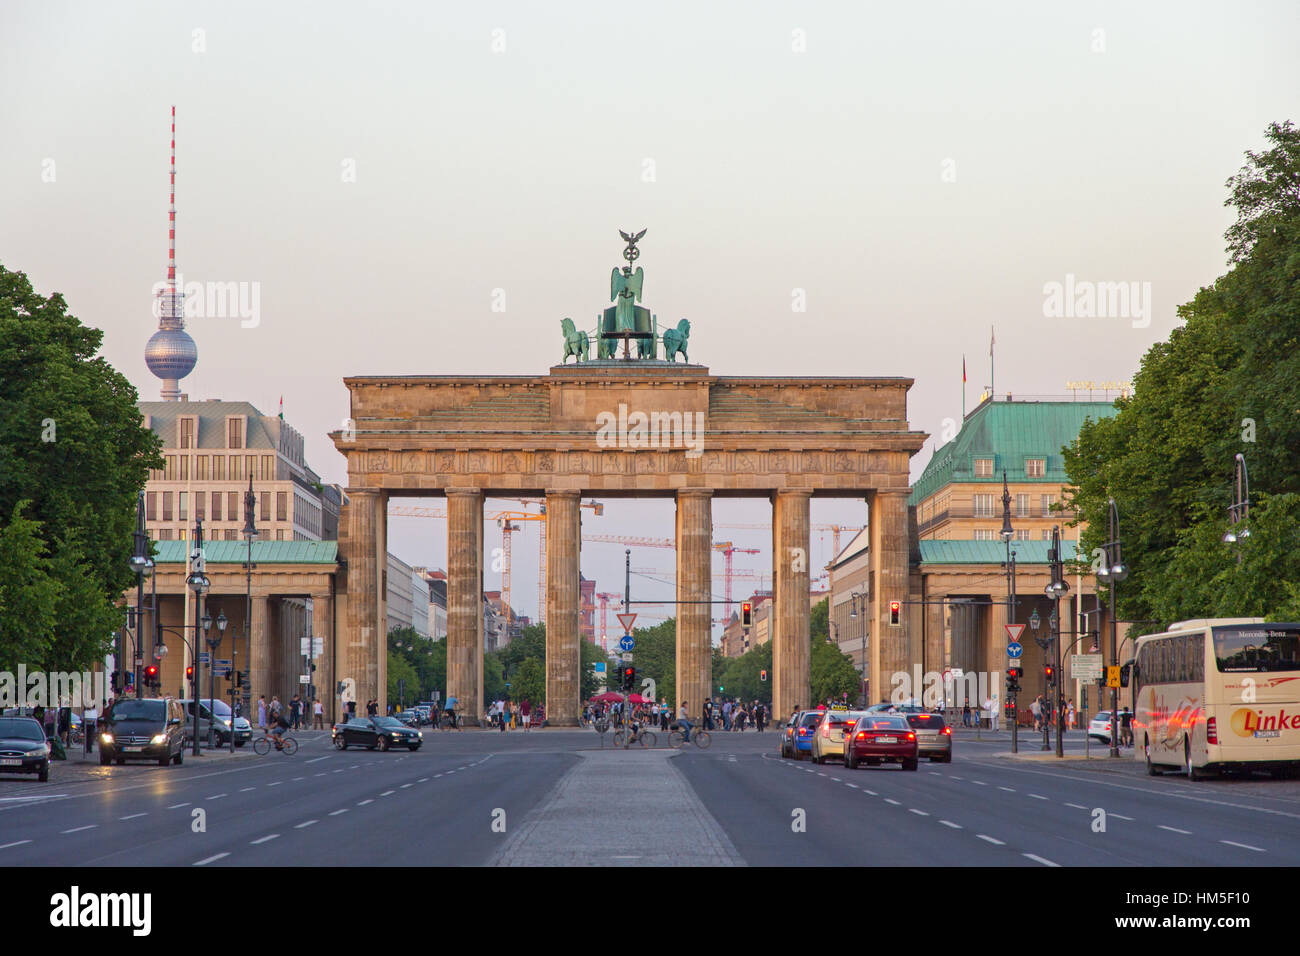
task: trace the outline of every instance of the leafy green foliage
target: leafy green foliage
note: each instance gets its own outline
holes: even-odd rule
[[[39,523],[25,516],[27,501],[17,503],[10,522],[0,526],[0,652],[0,669],[16,672],[18,663],[42,659],[51,642],[56,621],[55,608],[63,589],[62,584],[51,575],[52,563],[45,554],[45,546],[39,534]]]
[[[391,702],[397,703],[396,677],[406,678],[406,697],[407,703],[431,699],[435,690],[445,697],[446,681],[446,641],[433,641],[422,637],[411,627],[393,629],[388,636],[388,697]]]
[[[0,268],[0,464],[0,526],[15,521],[19,501],[30,501],[26,514],[37,523],[41,552],[51,559],[44,572],[58,586],[46,596],[55,600],[53,625],[30,627],[19,641],[0,629],[0,661],[8,665],[21,661],[34,669],[79,669],[99,660],[109,643],[109,632],[122,625],[121,594],[136,583],[128,563],[133,545],[137,499],[151,468],[163,468],[158,436],[144,428],[133,386],[97,354],[103,335],[67,313],[63,296],[39,297],[24,274]],[[11,618],[13,609],[0,603],[0,618]],[[29,531],[17,535],[30,547]]]
[[[520,701],[526,700],[534,705],[545,701],[546,689],[545,670],[542,662],[536,658],[529,657],[523,660],[514,674],[511,689],[511,700]]]
[[[1115,417],[1085,424],[1075,442],[1064,450],[1067,471],[1075,488],[1072,503],[1088,526],[1081,537],[1081,561],[1089,563],[1106,538],[1107,497],[1118,503],[1123,554],[1132,576],[1117,591],[1121,619],[1155,621],[1142,627],[1151,632],[1179,619],[1231,615],[1269,615],[1293,604],[1300,582],[1300,559],[1288,520],[1300,488],[1300,294],[1300,132],[1289,122],[1271,125],[1266,135],[1274,147],[1262,153],[1247,153],[1249,164],[1228,183],[1239,220],[1227,233],[1232,269],[1177,310],[1185,324],[1144,356],[1131,398],[1117,402]],[[1251,488],[1250,541],[1231,548],[1223,544],[1238,452],[1248,464]]]

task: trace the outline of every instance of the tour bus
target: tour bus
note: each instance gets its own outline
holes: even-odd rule
[[[1300,768],[1300,623],[1266,623],[1260,618],[1227,618],[1184,621],[1174,624],[1167,632],[1138,637],[1128,682],[1133,696],[1134,757],[1145,762],[1149,775],[1171,768],[1182,768],[1192,780],[1220,770],[1268,769],[1282,777]]]

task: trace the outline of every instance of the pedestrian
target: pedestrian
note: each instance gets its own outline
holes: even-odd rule
[[[271,702],[268,709],[269,713],[269,720],[271,724],[275,723],[283,709],[283,707],[277,695],[273,695]]]
[[[301,701],[299,696],[296,692],[290,701],[289,712],[290,727],[295,731],[299,729],[299,724],[301,708]]]
[[[969,703],[969,699],[963,704],[962,719],[962,726],[966,728],[971,727],[971,711]]]
[[[314,729],[323,729],[323,703],[320,699],[316,699],[313,704],[314,716]]]
[[[1074,702],[1071,700],[1068,706],[1066,728],[1067,730],[1074,729],[1076,717],[1076,710]]]
[[[348,720],[355,719],[356,713],[356,702],[354,699],[347,701],[347,708],[346,706]]]
[[[998,694],[994,692],[986,703],[989,712],[991,725],[991,729],[996,732],[999,728],[998,726],[1000,714],[1000,703]]]
[[[531,705],[526,697],[520,702],[520,712],[522,719],[523,728],[525,732],[529,732],[530,728]]]
[[[1041,730],[1041,696],[1034,699],[1031,705],[1031,711],[1034,722],[1034,731],[1037,732]]]
[[[259,696],[257,715],[259,729],[265,730],[267,726],[267,718],[268,712],[267,703],[264,695]]]
[[[667,704],[666,698],[661,698],[660,707],[660,727],[662,732],[667,732],[669,727],[670,717],[670,709]]]
[[[763,732],[766,715],[764,705],[757,701],[754,705],[755,724],[757,732]]]
[[[374,717],[378,716],[378,704],[377,699],[371,699],[367,705],[367,716]]]

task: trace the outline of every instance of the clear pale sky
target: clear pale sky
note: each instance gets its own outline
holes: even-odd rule
[[[990,327],[996,325],[997,393],[1062,394],[1067,379],[1127,380],[1150,344],[1169,335],[1177,307],[1224,271],[1225,186],[1271,121],[1293,118],[1300,86],[1295,3],[654,3],[72,3],[4,1],[0,15],[0,260],[105,333],[103,355],[153,400],[161,387],[142,360],[152,330],[151,289],[165,274],[170,106],[177,105],[178,266],[186,281],[259,283],[260,324],[211,317],[190,322],[200,361],[181,387],[193,398],[246,399],[273,415],[283,394],[286,418],[305,434],[308,460],[326,479],[346,483],[345,464],[325,435],[347,416],[346,374],[541,373],[561,356],[559,319],[570,315],[584,328],[607,302],[609,268],[622,264],[617,229],[644,228],[645,302],[665,324],[691,319],[690,357],[720,375],[910,375],[910,422],[938,438],[962,410],[961,367],[966,355],[968,408],[988,381]],[[1045,283],[1082,280],[1151,283],[1152,320],[1044,317]],[[670,536],[669,502],[614,502],[585,531]],[[409,563],[444,564],[443,522],[394,519],[389,545]],[[582,570],[605,590],[622,591],[622,546],[586,544]],[[536,531],[516,537],[515,578],[521,612],[535,612]],[[814,501],[814,522],[866,522],[862,503]],[[766,503],[719,502],[714,521],[767,522]],[[768,531],[719,531],[716,537],[768,549]],[[633,565],[672,568],[671,551],[643,551]],[[737,556],[737,567],[769,570],[766,553]],[[795,289],[806,295],[806,312],[792,311]],[[917,475],[935,442],[912,461]]]

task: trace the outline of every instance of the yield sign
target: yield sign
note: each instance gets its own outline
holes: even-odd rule
[[[1025,624],[1006,624],[1004,626],[1009,638],[1010,643],[1018,643],[1025,627]]]
[[[633,624],[637,616],[637,613],[621,613],[616,616],[623,626],[626,633],[630,634],[632,629]]]

